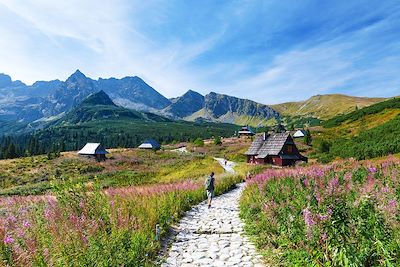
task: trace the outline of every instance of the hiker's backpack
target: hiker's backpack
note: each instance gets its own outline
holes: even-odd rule
[[[207,178],[205,185],[205,189],[209,191],[214,189],[213,180],[214,178],[210,176],[210,177]]]

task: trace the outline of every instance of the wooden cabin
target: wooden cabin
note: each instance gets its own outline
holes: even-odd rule
[[[255,134],[249,126],[243,126],[238,132],[238,136],[241,137],[250,137],[255,135]]]
[[[110,153],[104,149],[101,145],[100,143],[87,143],[78,153],[79,155],[88,157],[92,157],[96,159],[98,161],[102,161],[106,160],[106,154]]]
[[[145,141],[137,148],[142,149],[146,149],[157,150],[161,149],[161,145],[155,140],[153,139],[149,139]]]
[[[298,161],[308,161],[307,157],[302,156],[299,152],[289,132],[283,133],[275,133],[271,134],[263,133],[262,135],[258,135],[252,143],[248,150],[245,154],[247,157],[247,163],[264,164],[269,164],[281,166],[289,166],[293,165]]]

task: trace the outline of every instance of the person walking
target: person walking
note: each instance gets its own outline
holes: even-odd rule
[[[215,182],[214,173],[213,171],[207,179],[205,183],[205,187],[207,195],[208,201],[208,208],[211,208],[211,203],[214,196]]]

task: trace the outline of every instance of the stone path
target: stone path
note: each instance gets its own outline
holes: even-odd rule
[[[226,172],[234,174],[235,172],[234,168],[236,164],[235,163],[231,161],[227,161],[223,158],[213,158],[218,161],[220,165],[224,168]],[[225,163],[226,161],[226,165]]]
[[[180,221],[176,238],[169,251],[166,261],[161,265],[162,267],[177,266],[187,267],[196,266],[264,266],[261,262],[261,256],[256,254],[254,245],[244,236],[243,229],[243,224],[239,217],[239,211],[238,202],[245,184],[239,184],[237,189],[231,191],[214,199],[211,209],[207,208],[206,202],[201,203],[188,212],[184,218]]]

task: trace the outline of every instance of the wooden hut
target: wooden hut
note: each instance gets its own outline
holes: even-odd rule
[[[247,137],[254,136],[255,134],[249,126],[243,126],[238,132],[238,136],[241,137]]]
[[[245,154],[247,157],[247,163],[267,164],[271,164],[281,166],[287,166],[294,165],[298,161],[303,161],[307,162],[308,159],[300,154],[289,132],[284,133],[277,133],[269,134],[265,133],[256,137],[252,143],[248,150]]]
[[[80,155],[94,158],[98,161],[102,161],[106,160],[106,154],[110,153],[104,149],[101,145],[100,143],[88,143],[77,153]]]
[[[161,149],[161,145],[155,140],[153,139],[149,139],[145,141],[139,146],[139,149],[148,149],[157,150]]]

